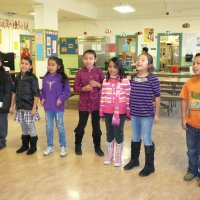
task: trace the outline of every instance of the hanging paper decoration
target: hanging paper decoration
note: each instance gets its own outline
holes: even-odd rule
[[[29,25],[28,22],[24,22],[23,20],[23,22],[18,20],[19,21],[15,20],[12,20],[8,19],[0,18],[0,27],[5,28],[12,29],[16,29],[27,30],[29,29]]]

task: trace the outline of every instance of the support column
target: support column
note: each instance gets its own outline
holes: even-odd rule
[[[59,9],[49,5],[43,4],[45,5],[34,5],[35,18],[34,19],[36,34],[36,57],[35,55],[36,61],[36,76],[37,76],[39,80],[39,85],[41,89],[42,85],[42,81],[40,77],[44,76],[47,71],[47,64],[46,51],[45,49],[46,45],[46,41],[45,34],[46,30],[49,30],[58,31],[58,11]],[[41,53],[41,56],[37,56],[39,52],[40,55]],[[38,33],[39,31],[39,35]],[[39,44],[38,42],[39,40]]]

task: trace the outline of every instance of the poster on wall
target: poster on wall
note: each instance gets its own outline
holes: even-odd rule
[[[20,35],[20,52],[21,58],[27,56],[32,58],[35,54],[35,47],[33,43],[34,39],[34,36],[32,35]],[[18,48],[18,42],[14,42],[14,50],[16,50],[17,52]]]
[[[145,28],[144,31],[144,42],[150,42],[154,41],[154,28]]]
[[[46,57],[49,58],[51,56],[57,56],[58,54],[58,49],[57,51],[58,47],[57,41],[58,39],[58,31],[48,30],[45,31],[46,49],[45,47],[46,51]]]
[[[44,45],[43,47],[44,41],[44,30],[42,29],[36,29],[35,32],[35,37],[36,53],[36,60],[37,60],[39,61],[44,59]]]
[[[67,38],[60,38],[60,54],[78,54],[78,38],[69,38],[65,37]]]
[[[135,63],[137,52],[136,53],[137,47],[137,36],[135,35],[128,35],[126,36],[116,36],[116,53],[119,58],[121,58],[122,61],[124,65],[128,65],[129,66],[134,64],[132,63]]]

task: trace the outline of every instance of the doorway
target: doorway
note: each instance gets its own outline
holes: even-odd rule
[[[182,64],[182,33],[171,33],[165,32],[167,33],[158,33],[158,37],[157,54],[157,71],[169,71],[169,67],[175,65],[181,66]]]

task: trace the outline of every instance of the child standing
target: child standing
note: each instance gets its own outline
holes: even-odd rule
[[[0,120],[0,149],[4,149],[2,148],[6,147],[6,140],[8,129],[8,115],[10,107],[11,101],[12,91],[13,87],[13,83],[10,75],[5,70],[3,66],[3,61],[0,57]]]
[[[155,147],[152,141],[152,129],[153,123],[158,123],[159,118],[160,102],[160,85],[159,81],[156,76],[150,73],[150,69],[152,68],[153,63],[153,59],[151,55],[147,53],[142,53],[138,58],[136,65],[137,73],[132,75],[131,82],[130,105],[130,110],[132,126],[132,131],[131,154],[131,159],[129,163],[124,167],[125,170],[129,170],[136,166],[139,166],[139,158],[141,142],[141,134],[143,134],[143,138],[145,147],[145,165],[141,172],[140,170],[139,176],[147,176],[155,171],[154,164],[154,155]],[[155,97],[155,113],[154,110],[153,101]]]
[[[91,112],[92,120],[92,129],[93,129],[92,133],[95,150],[96,154],[100,156],[104,156],[104,154],[100,147],[101,140],[100,119],[99,115],[100,97],[101,84],[102,84],[104,77],[104,75],[101,69],[100,69],[95,66],[96,58],[96,53],[92,50],[88,50],[84,52],[83,57],[83,61],[84,67],[80,70],[77,73],[75,79],[74,87],[74,91],[80,94],[80,97],[78,105],[79,113],[79,122],[74,132],[75,132],[75,153],[78,155],[82,155],[82,151],[81,146],[82,140],[84,133],[84,129],[87,123],[89,115]]]
[[[121,157],[123,148],[124,134],[124,125],[126,117],[130,118],[129,102],[130,90],[130,83],[125,74],[123,68],[122,64],[118,58],[114,57],[115,58],[110,59],[108,63],[108,70],[106,78],[102,85],[102,89],[100,107],[100,117],[104,117],[105,119],[107,138],[107,153],[105,157],[104,164],[108,164],[112,163],[115,143],[116,140],[116,145],[114,162],[114,166],[119,167],[121,164]]]
[[[43,82],[43,86],[41,94],[41,103],[44,108],[46,116],[46,122],[47,148],[42,155],[47,156],[54,151],[53,135],[54,123],[54,119],[55,119],[57,130],[58,128],[59,137],[60,149],[61,147],[60,156],[62,157],[66,156],[66,136],[63,119],[64,112],[65,106],[65,101],[69,98],[70,94],[70,89],[68,81],[67,76],[64,71],[64,67],[62,59],[60,59],[57,57],[50,57],[48,60],[48,71],[44,77]]]
[[[13,113],[14,107],[15,102],[16,104],[16,113],[15,120],[21,124],[22,134],[22,146],[15,152],[17,153],[21,153],[27,150],[28,150],[27,155],[31,155],[37,151],[37,142],[38,138],[36,132],[35,124],[34,123],[39,120],[39,115],[37,109],[37,104],[39,96],[39,91],[38,80],[36,76],[32,73],[32,61],[30,57],[24,57],[21,61],[21,69],[20,73],[16,76],[14,83],[14,89],[12,97],[12,99],[10,111]],[[30,143],[30,149],[29,146],[29,141]]]
[[[184,177],[185,182],[186,181],[190,181],[194,179],[196,177],[200,178],[200,160],[199,161],[200,155],[200,54],[197,54],[194,59],[193,65],[192,67],[194,74],[184,85],[180,94],[182,98],[181,104],[182,122],[182,128],[186,131],[186,135],[188,162],[188,168],[187,172]],[[200,179],[198,180],[198,184],[200,187]]]

